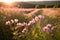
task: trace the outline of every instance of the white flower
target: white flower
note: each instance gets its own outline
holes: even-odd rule
[[[4,24],[9,25],[10,23],[10,21],[8,21]]]
[[[12,23],[14,23],[14,20],[11,20]]]
[[[14,20],[17,24],[18,20],[18,19],[14,19]]]

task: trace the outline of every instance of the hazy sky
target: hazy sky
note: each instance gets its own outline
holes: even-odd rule
[[[23,2],[34,1],[60,1],[58,0],[0,0],[0,2],[10,3],[13,2]]]
[[[11,2],[18,1],[59,1],[57,0],[0,0],[0,2],[5,2],[3,1],[7,2],[5,1],[11,1],[9,2],[13,1]]]

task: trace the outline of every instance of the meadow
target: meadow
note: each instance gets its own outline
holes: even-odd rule
[[[19,8],[13,7],[15,8],[11,7],[13,8],[7,7],[8,8],[4,7],[0,7],[0,40],[60,40],[60,8],[40,8],[42,9],[38,8],[40,9],[34,8]]]

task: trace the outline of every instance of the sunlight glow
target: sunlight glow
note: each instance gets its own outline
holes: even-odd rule
[[[8,4],[9,4],[13,2],[14,1],[3,1]]]
[[[30,1],[28,2],[33,1],[54,1],[52,0],[0,0],[0,2],[4,2],[9,4],[13,2],[27,2]],[[53,0],[56,1],[58,0]]]
[[[45,1],[43,0],[0,0],[0,2],[4,2],[10,4],[8,3],[17,2],[27,2],[30,1],[28,2],[33,1]]]
[[[14,2],[23,2],[30,1],[28,0],[0,0],[0,2],[3,2],[7,4],[10,4]],[[33,1],[37,1],[35,0],[33,0]],[[31,2],[32,0],[30,0]]]
[[[7,4],[10,4],[15,1],[13,0],[0,0],[0,2],[3,2]]]

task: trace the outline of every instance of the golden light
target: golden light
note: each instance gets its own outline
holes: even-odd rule
[[[11,1],[5,1],[5,3],[9,4],[13,2]]]
[[[23,2],[32,1],[45,1],[43,0],[0,0],[0,2],[10,3],[13,2],[17,2],[15,1],[19,2]]]
[[[1,0],[0,2],[2,2],[8,7],[9,7],[13,6],[13,2],[16,2],[13,0]]]
[[[10,1],[8,0],[6,1],[2,1],[7,4],[10,4],[14,1]]]
[[[3,3],[11,4],[13,2],[22,2],[33,1],[44,1],[42,0],[0,0],[0,2],[5,2]]]

